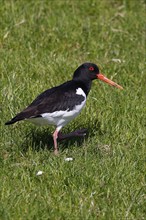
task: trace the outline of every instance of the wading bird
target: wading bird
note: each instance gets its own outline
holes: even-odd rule
[[[107,83],[120,89],[124,89],[121,86],[105,77],[104,75],[99,72],[98,66],[92,63],[84,63],[75,70],[72,80],[66,82],[60,85],[47,90],[42,93],[26,108],[9,121],[4,124],[9,125],[22,120],[26,120],[39,125],[47,125],[51,124],[56,126],[56,130],[53,134],[54,146],[54,153],[57,154],[58,152],[57,138],[63,139],[68,137],[77,136],[82,136],[86,135],[86,129],[79,130],[72,132],[68,134],[61,134],[60,130],[80,113],[82,109],[85,105],[87,97],[91,88],[92,80],[99,79]]]

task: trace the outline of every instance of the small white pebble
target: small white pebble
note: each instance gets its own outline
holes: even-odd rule
[[[122,61],[119,59],[113,58],[112,60],[113,62],[117,62],[121,63]]]
[[[73,158],[69,157],[70,158],[65,158],[65,161],[73,161]]]
[[[43,174],[43,171],[38,171],[36,175],[39,176]]]

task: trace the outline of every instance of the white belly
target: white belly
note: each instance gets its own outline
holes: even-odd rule
[[[54,125],[58,127],[59,126],[63,126],[69,122],[78,115],[84,106],[85,105],[85,101],[84,101],[80,104],[82,105],[78,105],[71,111],[65,110],[67,111],[58,111],[51,113],[44,113],[43,112],[42,117],[33,118],[27,119],[29,121],[35,124],[40,125],[46,125],[50,124]]]

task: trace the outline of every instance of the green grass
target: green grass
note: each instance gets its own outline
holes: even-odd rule
[[[0,131],[0,219],[4,220],[61,219],[77,220],[96,219],[111,220],[115,219],[142,220],[146,219],[146,191],[145,174],[146,168],[145,164],[146,144],[146,109],[145,105],[146,85],[146,75],[144,71],[145,63],[145,33],[144,29],[145,19],[145,3],[141,0],[91,0],[81,1],[71,0],[15,1],[0,1],[0,73],[1,77],[0,116],[1,120]],[[86,107],[82,112],[79,117],[64,128],[63,133],[79,128],[87,127],[90,131],[88,136],[85,140],[76,139],[59,143],[60,153],[58,157],[54,156],[52,152],[53,143],[51,135],[54,130],[53,126],[41,128],[23,122],[7,127],[3,124],[29,104],[38,94],[46,89],[71,79],[73,72],[79,65],[86,61],[90,61],[98,64],[102,72],[107,76],[123,86],[124,90],[120,91],[101,82],[93,82],[92,90],[89,95]],[[63,159],[67,157],[74,157],[73,161],[68,162]],[[44,172],[40,177],[35,175],[40,169]],[[120,59],[119,62],[113,59]]]

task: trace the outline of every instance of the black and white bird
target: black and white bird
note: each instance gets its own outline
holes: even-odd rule
[[[38,125],[47,125],[51,124],[56,126],[56,130],[53,134],[54,146],[54,153],[57,154],[58,152],[57,138],[64,138],[74,136],[83,136],[87,133],[85,129],[75,131],[64,135],[60,133],[60,130],[73,119],[78,116],[82,109],[85,105],[87,97],[91,88],[92,80],[99,79],[107,83],[120,89],[124,89],[121,86],[110,80],[100,73],[98,66],[92,63],[84,63],[75,70],[72,80],[66,82],[60,85],[47,90],[42,93],[26,108],[9,121],[4,124],[9,125],[22,120],[26,120]]]

